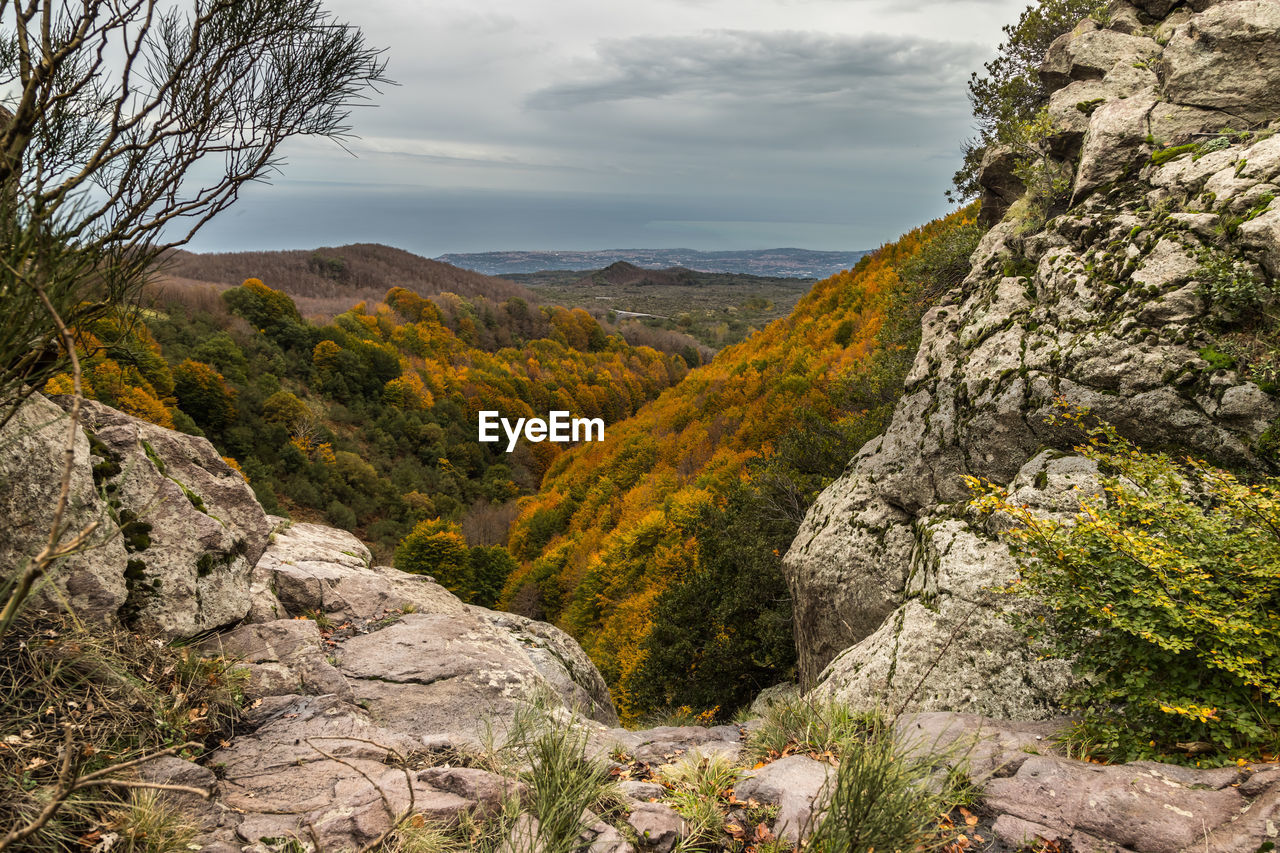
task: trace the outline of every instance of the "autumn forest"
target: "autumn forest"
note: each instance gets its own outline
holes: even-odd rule
[[[465,600],[555,622],[580,641],[604,674],[626,719],[676,711],[710,720],[728,717],[762,688],[792,675],[796,658],[781,559],[810,502],[836,477],[859,446],[885,426],[913,356],[922,312],[963,276],[980,231],[969,208],[916,230],[812,288],[790,313],[713,356],[687,336],[546,304],[525,288],[380,247],[358,246],[312,252],[170,257],[131,321],[104,319],[77,330],[86,395],[160,425],[203,436],[245,477],[268,512],[349,529],[400,570],[429,574]],[[476,441],[477,413],[483,409],[517,419],[562,410],[606,422],[606,441],[576,446],[521,441],[514,452]],[[61,374],[45,386],[48,393],[69,393],[71,377]]]

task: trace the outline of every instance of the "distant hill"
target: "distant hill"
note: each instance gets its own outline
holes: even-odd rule
[[[675,286],[695,284],[696,273],[686,268],[652,269],[639,267],[625,261],[618,261],[603,269],[593,272],[579,280],[578,284],[583,286],[600,285],[627,286],[633,285],[650,286]]]
[[[200,254],[184,251],[173,251],[162,268],[162,275],[176,282],[213,284],[220,287],[238,286],[247,278],[258,278],[293,297],[304,314],[319,313],[337,315],[362,300],[374,303],[381,300],[390,288],[400,286],[426,296],[449,292],[468,298],[482,297],[499,302],[515,296],[535,303],[536,296],[523,286],[381,244],[354,244],[345,246],[300,250]]]
[[[626,261],[617,261],[601,270],[557,270],[510,274],[511,280],[533,289],[543,303],[583,308],[597,318],[619,319],[629,342],[673,351],[657,332],[677,332],[689,335],[714,350],[738,342],[780,317],[786,316],[813,284],[812,279],[783,276],[764,277],[750,274],[703,272],[681,267],[662,269],[642,268]],[[642,321],[644,332],[632,320]]]
[[[600,269],[618,262],[654,269],[681,267],[702,272],[755,274],[760,276],[820,279],[852,267],[867,251],[828,252],[789,248],[718,252],[677,249],[623,249],[579,252],[571,251],[506,251],[448,254],[440,256],[437,260],[489,275],[506,275],[553,270],[583,271]]]

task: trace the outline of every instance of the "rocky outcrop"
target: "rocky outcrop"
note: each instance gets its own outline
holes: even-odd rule
[[[64,460],[58,449],[66,445],[69,420],[60,408],[37,393],[22,405],[0,433],[0,516],[5,520],[0,535],[0,565],[10,572],[24,568],[49,540],[49,529],[58,501]],[[74,457],[65,522],[70,531],[80,531],[97,524],[88,547],[66,558],[37,593],[33,605],[51,608],[69,607],[89,621],[113,621],[129,595],[125,575],[128,558],[122,539],[95,484],[94,464],[89,441],[82,430],[76,430],[73,443]]]
[[[1274,461],[1259,454],[1259,441],[1280,415],[1280,399],[1205,356],[1235,308],[1211,298],[1211,282],[1229,273],[1233,285],[1265,292],[1274,285],[1280,250],[1280,137],[1262,123],[1280,118],[1280,1],[1241,0],[1214,4],[1112,4],[1111,30],[1088,21],[1055,43],[1046,60],[1046,78],[1061,88],[1052,96],[1049,150],[1074,175],[1069,209],[1046,222],[1032,222],[1024,205],[990,230],[973,255],[970,276],[924,317],[922,343],[887,432],[867,444],[809,512],[783,563],[795,604],[802,681],[806,687],[868,707],[964,710],[1001,717],[1040,718],[1054,714],[1071,677],[1064,663],[1039,659],[1002,616],[1010,601],[994,591],[1016,576],[1017,566],[990,529],[967,512],[966,474],[1011,487],[1021,500],[1047,513],[1070,513],[1081,497],[1097,490],[1096,472],[1071,454],[1074,438],[1045,422],[1056,398],[1090,409],[1140,445],[1180,448],[1231,467],[1271,471]],[[1161,145],[1193,143],[1152,157]],[[1254,132],[1218,133],[1224,126]]]
[[[374,565],[368,549],[348,532],[266,516],[242,476],[229,467],[206,440],[163,429],[89,401],[73,434],[60,406],[36,394],[13,418],[0,438],[0,504],[7,522],[0,549],[7,566],[16,567],[43,545],[60,490],[61,446],[74,435],[74,458],[67,521],[74,531],[97,521],[94,542],[56,568],[39,604],[170,638],[200,637],[202,652],[225,657],[252,705],[242,730],[207,759],[208,770],[171,758],[144,766],[143,779],[212,791],[210,803],[182,793],[180,802],[201,824],[200,848],[210,851],[269,850],[291,838],[325,851],[358,850],[383,835],[408,809],[428,820],[457,821],[459,814],[496,809],[512,794],[512,782],[479,769],[448,766],[449,761],[493,733],[499,741],[520,711],[537,705],[564,725],[578,725],[598,735],[619,723],[603,678],[575,642],[554,626],[466,605],[430,578]],[[600,823],[592,833],[599,849],[631,850],[615,828]],[[653,809],[648,828],[666,838],[664,815]]]
[[[265,548],[270,527],[247,482],[224,462],[207,440],[156,427],[93,401],[84,401],[76,438],[70,497],[71,535],[92,521],[98,523],[89,547],[57,568],[52,579],[58,593],[44,592],[49,606],[68,605],[85,618],[114,621],[170,637],[186,637],[238,622],[250,608],[249,573]],[[60,408],[35,394],[5,429],[2,476],[6,481],[8,535],[0,544],[6,565],[17,565],[39,548],[56,507],[68,419]]]

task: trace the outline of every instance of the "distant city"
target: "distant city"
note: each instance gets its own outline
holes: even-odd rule
[[[817,251],[789,248],[760,250],[704,252],[688,249],[629,249],[586,251],[501,251],[478,253],[454,253],[441,255],[437,260],[487,275],[500,276],[551,270],[595,270],[623,261],[645,268],[661,269],[681,267],[702,272],[748,274],[762,276],[822,279],[853,266],[868,251]]]

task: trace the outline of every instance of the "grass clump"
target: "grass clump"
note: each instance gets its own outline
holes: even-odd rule
[[[548,704],[540,699],[518,713],[501,729],[490,723],[477,753],[461,757],[459,763],[484,769],[521,783],[509,790],[496,813],[463,815],[456,825],[444,825],[415,816],[406,821],[379,853],[450,853],[463,850],[484,853],[577,853],[585,848],[584,835],[595,822],[619,823],[625,815],[624,800],[605,763],[589,754],[586,732],[547,711]]]
[[[686,831],[681,846],[682,850],[701,850],[724,841],[731,790],[741,776],[741,770],[723,756],[714,754],[705,756],[695,752],[686,755],[674,764],[664,766],[660,771],[660,778],[670,791],[668,802],[685,821]]]
[[[943,848],[948,839],[939,827],[939,816],[947,810],[949,802],[945,794],[932,793],[927,784],[932,773],[932,763],[914,759],[899,744],[889,723],[876,722],[863,739],[848,741],[830,790],[829,802],[809,831],[805,850],[809,853],[921,853]]]
[[[855,711],[848,706],[833,700],[805,699],[775,704],[765,714],[758,729],[752,733],[747,745],[747,754],[756,760],[766,761],[793,754],[807,754],[813,756],[839,758],[847,744],[863,738],[874,728],[876,717],[874,712]]]
[[[125,803],[107,812],[107,827],[116,840],[109,849],[114,853],[170,853],[185,850],[198,834],[198,830],[189,817],[168,798],[156,790],[134,789]]]

